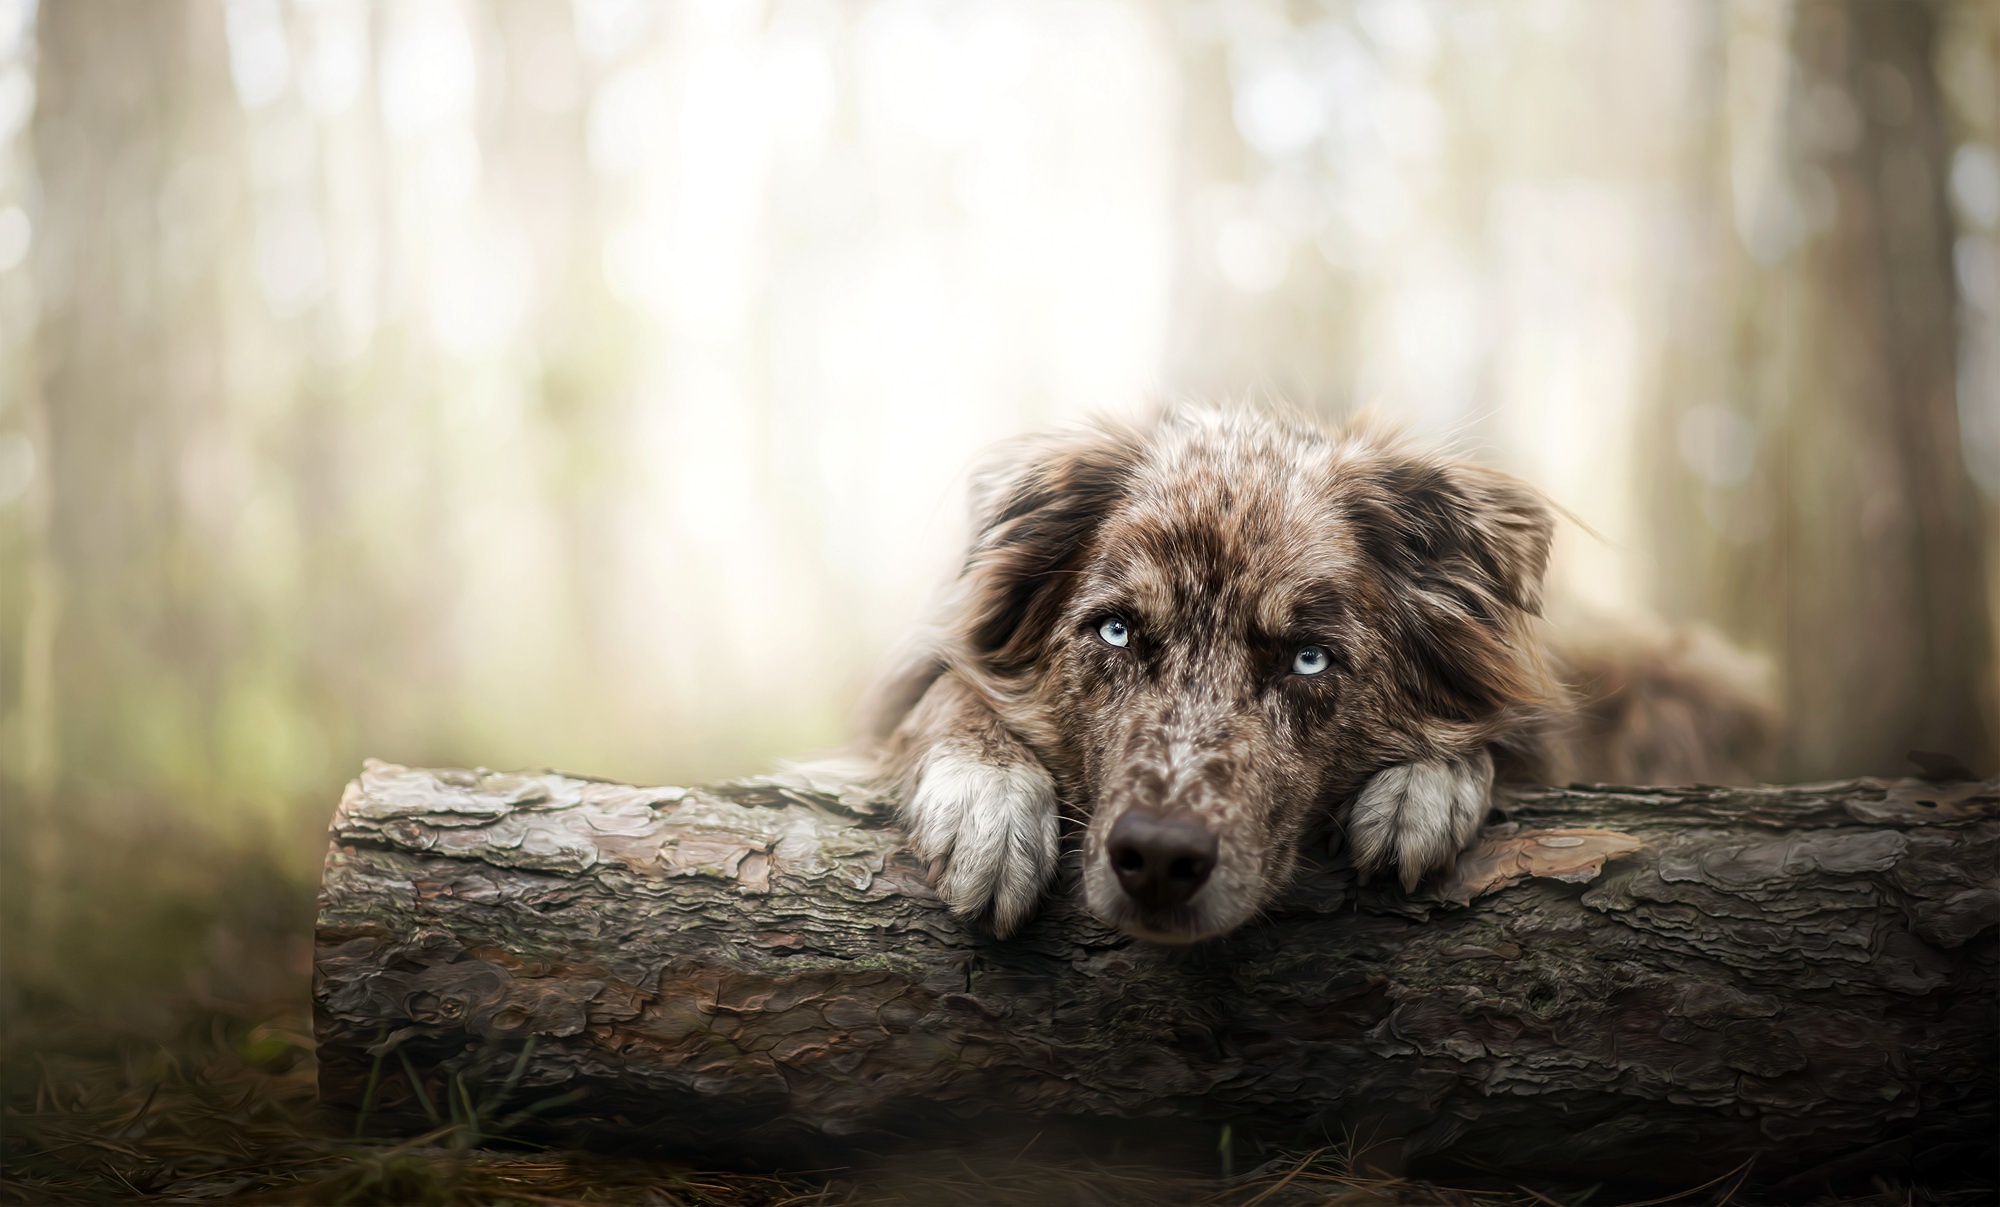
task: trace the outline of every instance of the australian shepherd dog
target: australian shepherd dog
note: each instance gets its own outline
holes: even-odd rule
[[[1054,873],[1068,818],[1080,840],[1084,902],[1095,917],[1143,939],[1182,943],[1224,934],[1253,917],[1283,890],[1314,820],[1331,818],[1358,875],[1393,874],[1407,890],[1454,863],[1492,811],[1495,782],[1578,777],[1675,782],[1739,780],[1766,720],[1749,670],[1722,645],[1697,633],[1630,635],[1565,647],[1544,639],[1539,615],[1555,520],[1550,505],[1530,486],[1489,467],[1419,452],[1369,423],[1331,431],[1246,410],[1180,409],[1138,425],[1107,423],[1015,444],[974,479],[972,544],[938,618],[878,690],[869,734],[880,775],[899,800],[903,825],[949,907],[1007,936],[1032,916]]]

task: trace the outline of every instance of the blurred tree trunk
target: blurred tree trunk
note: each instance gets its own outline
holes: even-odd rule
[[[186,488],[207,470],[182,456],[193,434],[220,411],[226,374],[221,317],[230,260],[221,253],[242,193],[235,164],[235,105],[219,4],[172,3],[135,5],[48,4],[37,12],[38,98],[31,132],[42,197],[35,282],[43,304],[36,345],[49,426],[49,561],[60,585],[61,613],[54,639],[59,793],[84,777],[118,776],[116,752],[132,752],[135,731],[152,759],[195,770],[207,757],[197,718],[212,714],[214,668],[235,634],[205,595],[212,574],[190,537]],[[123,778],[168,789],[157,774]]]
[[[43,500],[33,554],[34,613],[22,627],[23,665],[35,668],[32,766],[19,804],[35,812],[22,824],[9,801],[7,861],[11,983],[78,995],[114,951],[122,983],[141,981],[175,959],[158,926],[125,926],[132,899],[98,870],[117,863],[95,835],[150,822],[163,800],[196,798],[217,760],[210,727],[229,652],[244,640],[236,598],[216,600],[221,567],[196,539],[198,493],[230,466],[189,454],[194,435],[219,424],[229,371],[223,303],[241,262],[227,255],[246,192],[221,4],[43,4],[35,11],[36,93],[29,140],[34,170],[32,283],[38,306],[30,369],[45,421],[38,472]],[[169,864],[155,868],[156,884],[173,884],[187,869]]]
[[[1653,464],[1661,601],[1669,612],[1712,618],[1778,659],[1788,715],[1777,780],[1906,772],[1911,749],[1948,752],[1977,770],[1995,766],[1993,657],[1980,503],[1961,456],[1955,386],[1957,323],[1946,178],[1950,153],[1935,65],[1940,12],[1930,3],[1810,0],[1791,9],[1790,29],[1717,31],[1717,64],[1727,46],[1730,110],[1712,113],[1708,165],[1736,173],[1714,190],[1708,246],[1717,259],[1713,278],[1687,282]],[[1771,180],[1753,180],[1756,93],[1761,78],[1773,88]],[[1734,313],[1716,313],[1715,298],[1734,298]]]

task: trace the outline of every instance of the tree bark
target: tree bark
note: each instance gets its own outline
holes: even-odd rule
[[[1449,881],[1406,895],[1390,885],[1359,886],[1337,855],[1312,862],[1280,908],[1225,939],[1179,949],[1142,944],[1099,926],[1078,905],[1073,866],[1036,922],[1014,940],[996,941],[947,914],[870,800],[773,780],[698,789],[633,787],[550,774],[415,770],[371,762],[336,812],[321,901],[314,989],[323,1099],[347,1131],[418,1130],[449,1111],[483,1128],[570,1145],[634,1147],[765,1167],[851,1161],[859,1153],[1020,1133],[1204,1162],[1228,1142],[1244,1164],[1259,1146],[1352,1143],[1375,1165],[1418,1173],[1471,1168],[1684,1186],[1751,1161],[1760,1181],[1992,1168],[1996,1114],[1996,860],[2000,860],[2000,783],[1853,782],[1786,789],[1590,788],[1524,790]]]

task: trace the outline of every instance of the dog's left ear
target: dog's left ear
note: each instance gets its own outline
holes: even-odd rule
[[[1475,716],[1540,694],[1540,674],[1524,634],[1529,618],[1539,614],[1554,528],[1552,509],[1537,491],[1507,474],[1473,463],[1415,457],[1398,453],[1371,468],[1352,513],[1368,546],[1390,575],[1392,612],[1400,619],[1406,641],[1453,712]]]

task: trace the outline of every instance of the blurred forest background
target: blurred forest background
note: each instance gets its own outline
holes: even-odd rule
[[[2000,508],[2000,4],[1914,0],[1363,0],[1308,3],[1123,0],[148,0],[0,0],[0,901],[6,933],[3,1012],[172,992],[224,997],[299,986],[324,819],[361,759],[562,769],[668,783],[755,772],[833,744],[875,658],[920,611],[959,542],[965,471],[982,445],[1026,429],[1183,396],[1282,399],[1329,417],[1371,404],[1423,435],[1531,478],[1590,527],[1564,532],[1557,592],[1590,611],[1704,619],[1773,659],[1791,718],[1770,779],[1906,773],[1912,747],[1995,772],[1995,610]]]

